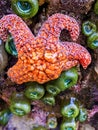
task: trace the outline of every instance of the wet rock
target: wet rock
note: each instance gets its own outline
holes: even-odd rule
[[[76,13],[77,14],[87,14],[88,12],[91,8],[94,1],[95,0],[61,0],[62,7],[63,5],[65,7],[67,11],[71,11]]]
[[[6,51],[5,53],[4,45],[0,39],[0,72],[7,66],[8,62],[8,57]]]
[[[20,117],[13,115],[6,126],[1,130],[23,130],[21,129],[26,130],[30,130],[34,127],[41,125],[42,126],[46,126],[46,121],[47,113],[40,108],[36,106],[33,106],[33,108],[30,114],[26,116]]]
[[[81,130],[95,130],[95,128],[88,124],[83,124],[80,129]]]
[[[48,0],[50,5],[49,4],[49,9],[50,13],[52,13],[56,11],[57,12],[61,11],[61,10],[65,12],[72,12],[78,14],[76,15],[83,14],[87,14],[88,12],[88,10],[89,12],[91,8],[94,1],[95,0]]]
[[[98,77],[98,49],[96,49],[95,52],[96,56],[95,54],[96,61],[95,64],[94,69]]]
[[[12,13],[11,4],[11,0],[0,0],[0,19],[3,15]]]
[[[20,117],[13,115],[6,126],[3,128],[1,129],[4,130],[31,130],[33,126],[33,119],[29,118],[26,116]]]
[[[42,6],[45,2],[45,0],[40,0],[38,1],[40,6]]]

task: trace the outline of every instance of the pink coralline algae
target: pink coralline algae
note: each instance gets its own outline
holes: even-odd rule
[[[35,101],[32,103],[33,107],[31,114],[31,116],[30,116],[33,120],[33,124],[38,125],[45,126],[46,125],[46,121],[48,114],[48,113],[41,108],[39,101]]]
[[[79,62],[83,67],[85,70],[87,67],[91,62],[91,57],[89,53],[85,48],[78,44],[73,42],[61,42],[59,39],[59,35],[60,37],[61,30],[66,29],[68,30],[73,41],[76,41],[79,35],[79,26],[76,20],[73,18],[66,15],[57,13],[49,17],[47,21],[45,22],[44,23],[39,31],[38,35],[35,37],[27,26],[21,18],[13,14],[7,15],[0,19],[0,38],[5,41],[6,41],[8,35],[8,31],[12,36],[13,37],[18,54],[18,61],[13,67],[9,69],[7,73],[13,82],[16,82],[17,84],[21,84],[25,82],[31,81],[35,81],[40,83],[44,83],[51,80],[58,78],[62,71],[67,70],[74,66],[76,66]]]
[[[96,106],[92,106],[94,107],[90,110],[88,110],[88,120],[89,122],[91,118],[97,113],[98,113],[98,106],[94,105]]]

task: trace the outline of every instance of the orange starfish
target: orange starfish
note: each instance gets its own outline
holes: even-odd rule
[[[18,54],[18,61],[13,67],[9,69],[7,74],[11,79],[12,81],[18,83],[16,84],[21,84],[25,82],[32,81],[36,81],[40,83],[44,83],[50,80],[52,80],[58,78],[61,72],[70,68],[77,65],[78,63],[82,64],[83,68],[87,68],[91,61],[91,57],[89,53],[85,48],[78,44],[73,42],[63,42],[59,41],[59,39],[60,33],[62,29],[67,29],[69,32],[73,41],[76,41],[79,35],[79,28],[78,24],[75,19],[66,15],[61,14],[57,13],[48,18],[48,19],[42,26],[37,36],[35,37],[21,18],[13,14],[7,15],[0,19],[0,38],[6,41],[8,33],[9,32],[12,34]]]

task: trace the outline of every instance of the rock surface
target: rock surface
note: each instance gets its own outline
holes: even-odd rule
[[[8,63],[8,57],[6,52],[5,51],[4,47],[4,43],[2,43],[1,39],[0,41],[0,72],[2,72],[7,65]]]

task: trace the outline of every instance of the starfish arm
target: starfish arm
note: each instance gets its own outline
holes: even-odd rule
[[[69,60],[71,61],[67,61],[63,67],[61,68],[63,68],[62,71],[69,70],[70,69],[78,64],[79,64],[78,60]]]
[[[22,83],[30,81],[34,81],[32,67],[33,69],[33,66],[29,66],[31,65],[27,63],[26,58],[25,56],[23,57],[18,58],[18,60],[16,64],[10,68],[9,69],[7,73],[8,77],[10,78],[12,82],[14,82],[18,84],[22,84]],[[23,58],[24,58],[26,62],[24,62]]]
[[[17,60],[19,61],[12,67],[8,70],[7,74],[12,81],[13,82],[17,82],[15,83],[21,84],[21,79],[22,79],[24,74],[23,73],[24,70],[26,66],[25,67],[21,60]],[[26,71],[25,72],[26,74]]]
[[[44,70],[41,70],[42,66],[40,64],[39,68],[37,65],[35,69],[34,66],[26,63],[24,61],[20,60],[18,60],[18,61],[13,67],[8,70],[7,74],[9,78],[10,78],[12,82],[14,82],[18,84],[21,84],[26,82],[33,81],[31,82],[35,81],[41,84],[46,82],[50,80],[46,73],[45,74]],[[51,71],[52,73],[52,70]]]
[[[49,17],[47,21],[43,24],[38,34],[39,37],[43,37],[47,39],[47,40],[51,42],[59,40],[59,35],[60,37],[61,30],[65,29],[69,31],[70,34],[73,41],[76,41],[79,35],[79,26],[76,20],[73,18],[69,16],[62,14],[56,13],[58,14],[55,14]]]
[[[14,14],[9,14],[11,15],[7,15],[1,18],[0,21],[0,38],[4,41],[8,40],[7,39],[8,33],[12,33],[11,34],[14,40],[16,47],[17,51],[19,51],[20,47],[21,47],[27,42],[24,40],[28,40],[30,41],[34,40],[34,36],[23,20],[21,18]]]
[[[66,49],[66,56],[67,56],[69,61],[72,60],[78,60],[85,70],[87,67],[91,62],[91,56],[89,52],[88,52],[86,48],[85,48],[79,44],[71,42],[62,42],[62,44]]]

